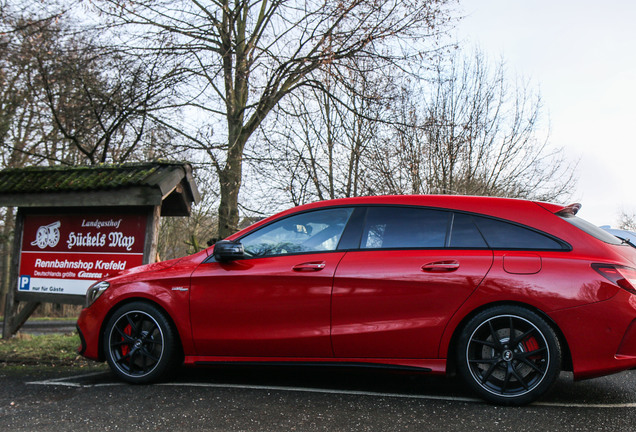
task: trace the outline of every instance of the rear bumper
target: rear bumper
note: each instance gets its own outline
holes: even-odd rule
[[[574,379],[586,379],[606,375],[636,367],[636,296],[621,290],[613,297],[604,301],[558,311],[549,314],[563,333],[572,356]]]
[[[636,357],[636,319],[630,323],[617,352],[617,356],[626,357]]]

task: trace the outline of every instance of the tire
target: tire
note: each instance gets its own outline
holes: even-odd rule
[[[155,382],[166,377],[175,369],[179,351],[179,343],[176,333],[166,315],[154,305],[143,302],[133,302],[122,306],[115,311],[106,325],[103,337],[103,345],[106,359],[113,373],[125,381],[135,384],[139,384]]]
[[[458,370],[467,384],[484,399],[490,402],[503,405],[524,405],[535,401],[549,390],[557,379],[561,368],[562,352],[559,340],[551,326],[542,318],[534,312],[519,306],[496,306],[481,312],[471,319],[462,330],[457,345],[457,360]]]

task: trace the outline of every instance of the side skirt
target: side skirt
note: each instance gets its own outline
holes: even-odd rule
[[[415,359],[384,359],[352,358],[332,359],[334,358],[297,358],[279,357],[275,358],[235,357],[199,356],[186,356],[184,360],[184,364],[190,366],[219,365],[271,366],[298,366],[321,367],[342,367],[388,369],[423,373],[440,374],[446,374],[446,359],[429,359],[425,360]]]

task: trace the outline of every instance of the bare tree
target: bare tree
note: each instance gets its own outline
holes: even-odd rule
[[[532,93],[526,83],[516,87],[510,84],[501,63],[492,69],[480,53],[468,58],[457,56],[445,59],[427,80],[391,74],[383,75],[367,72],[342,79],[322,78],[328,93],[300,92],[283,105],[285,117],[265,132],[262,141],[266,144],[253,155],[248,154],[250,162],[256,160],[260,169],[255,170],[278,195],[282,192],[292,204],[300,204],[311,200],[373,194],[413,194],[430,193],[504,196],[553,200],[564,196],[574,187],[573,166],[564,159],[561,150],[550,148],[541,118],[540,98]]]
[[[16,167],[23,166],[28,160],[32,160],[37,146],[42,144],[42,139],[49,133],[44,126],[46,119],[43,113],[44,107],[38,97],[29,84],[36,74],[31,61],[32,57],[32,47],[20,43],[16,44],[16,34],[9,31],[16,28],[2,20],[3,34],[0,38],[0,156],[3,167]]]
[[[162,218],[158,237],[157,260],[165,260],[180,257],[198,252],[209,246],[208,242],[213,238],[217,238],[216,223],[216,214],[208,195],[204,192],[203,199],[192,211],[190,216],[186,218],[182,217],[166,217]]]
[[[219,231],[221,238],[235,231],[238,223],[238,199],[242,176],[242,162],[247,142],[269,114],[285,96],[304,86],[322,87],[322,83],[314,77],[314,72],[325,67],[341,67],[344,60],[356,57],[382,59],[388,61],[406,57],[410,48],[421,45],[422,39],[436,33],[445,19],[446,0],[394,0],[383,2],[360,0],[345,2],[306,0],[275,1],[221,0],[141,1],[95,0],[99,12],[110,19],[110,29],[126,31],[125,43],[129,51],[142,55],[152,52],[161,52],[166,58],[166,62],[180,65],[176,72],[185,86],[180,91],[183,105],[212,117],[211,124],[225,139],[207,139],[211,134],[188,130],[181,125],[174,127],[206,151],[218,174],[220,191]]]
[[[46,134],[44,125],[45,121],[42,112],[42,105],[38,103],[38,98],[31,90],[28,83],[35,73],[30,62],[30,48],[21,45],[15,46],[12,33],[6,25],[9,18],[7,6],[3,3],[0,15],[3,31],[0,37],[0,163],[2,168],[10,168],[21,167],[31,162],[43,160],[34,156],[36,147],[42,143],[42,139]],[[3,310],[5,295],[10,286],[9,269],[12,250],[15,221],[15,208],[3,208],[1,212],[0,247],[1,251],[0,270],[2,274],[0,289],[0,310]]]
[[[366,180],[361,163],[367,146],[373,139],[380,126],[382,114],[387,112],[383,94],[386,87],[383,76],[369,71],[362,73],[359,66],[347,68],[346,79],[327,72],[322,75],[322,89],[308,88],[298,92],[282,104],[275,121],[266,126],[260,139],[262,145],[255,147],[254,153],[247,153],[247,161],[260,167],[258,171],[274,189],[287,195],[295,205],[311,201],[361,195],[365,187]]]
[[[636,213],[632,212],[628,212],[622,209],[619,216],[618,228],[621,229],[631,231],[636,231]]]
[[[63,140],[72,146],[75,152],[65,152],[65,158],[77,154],[77,160],[64,160],[71,163],[85,161],[91,164],[109,162],[121,162],[131,159],[151,130],[159,127],[149,113],[166,97],[166,89],[173,84],[168,80],[158,78],[156,72],[158,59],[147,59],[144,63],[122,58],[115,53],[102,50],[85,37],[46,37],[46,32],[43,28],[37,35],[43,39],[39,43],[47,45],[47,50],[37,49],[33,58],[37,72],[36,80],[32,86],[43,91],[43,99],[51,115],[52,124]],[[57,25],[53,30],[63,32]]]
[[[425,90],[400,98],[402,106],[396,113],[399,119],[394,125],[394,134],[376,147],[374,157],[369,159],[369,169],[381,174],[374,188],[375,192],[466,194],[533,198],[545,200],[557,199],[572,191],[574,166],[566,161],[561,150],[550,147],[546,130],[541,127],[541,99],[531,92],[527,84],[511,86],[506,78],[503,63],[492,69],[479,52],[470,58],[452,57],[447,65],[440,66],[431,83],[430,91]]]
[[[74,17],[63,11],[45,10],[42,15],[18,10],[18,6],[13,5],[13,9],[5,5],[0,21],[2,51],[0,79],[4,83],[0,108],[0,143],[6,151],[9,147],[36,163],[44,162],[65,164],[117,162],[133,159],[139,154],[148,152],[143,144],[167,134],[169,129],[156,122],[150,114],[159,102],[168,103],[173,82],[157,74],[158,58],[145,58],[143,63],[135,59],[125,58],[96,44],[97,33],[86,30],[79,31],[70,24]]]

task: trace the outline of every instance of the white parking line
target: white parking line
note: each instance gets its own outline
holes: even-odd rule
[[[70,381],[88,377],[107,374],[104,372],[92,372],[94,373],[89,373],[67,377],[52,379],[48,380],[27,382],[24,384],[31,385],[53,385],[71,387],[95,387],[112,386],[123,385],[123,383],[106,383],[90,385],[80,384],[82,383],[67,382]]]
[[[534,406],[558,407],[577,408],[597,408],[601,409],[618,408],[636,408],[636,402],[623,403],[607,404],[583,403],[573,403],[551,402],[535,402],[531,404]]]
[[[179,387],[188,387],[255,390],[267,391],[296,392],[324,394],[382,397],[408,399],[444,401],[478,403],[483,403],[482,399],[439,395],[422,395],[349,390],[344,390],[302,387],[233,384],[207,383],[161,383],[156,386]],[[26,384],[74,387],[95,387],[122,386],[127,384],[121,382],[115,383],[83,384],[69,381],[108,373],[102,372],[98,372],[74,376],[40,381],[27,382]],[[604,409],[627,408],[636,408],[636,402],[606,404],[586,403],[546,402],[534,402],[532,406],[554,407],[561,408],[589,408]]]
[[[58,378],[54,379],[39,381],[28,382],[24,384],[39,385],[57,385],[73,387],[82,387],[82,385],[78,383],[69,383],[64,381],[76,380],[76,379],[99,375],[105,372],[94,372],[92,373],[82,374],[69,377]]]
[[[220,388],[239,389],[258,390],[313,393],[326,394],[355,395],[398,398],[435,400],[469,402],[484,402],[480,399],[449,396],[420,395],[392,393],[374,392],[366,391],[346,390],[328,389],[304,387],[274,386],[249,385],[229,384],[198,383],[162,383],[156,385],[163,386],[177,386],[199,387]]]

